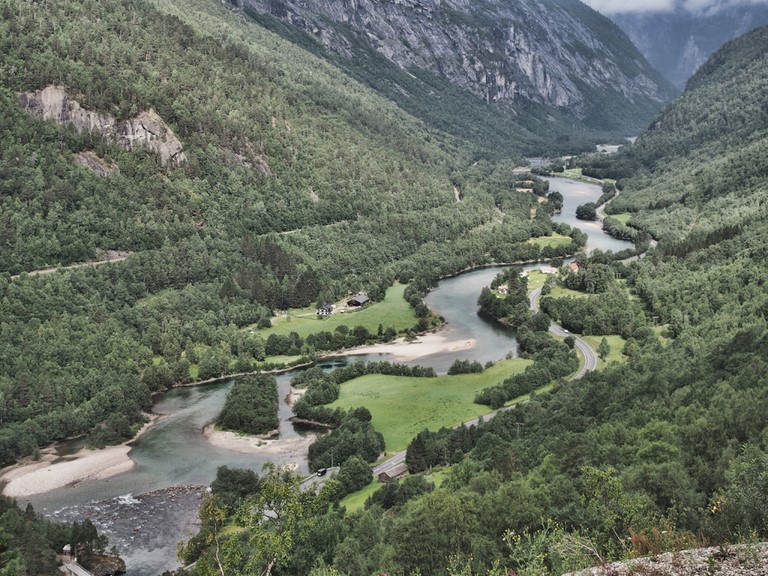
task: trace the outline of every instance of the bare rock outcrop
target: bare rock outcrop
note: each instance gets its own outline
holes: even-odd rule
[[[403,69],[419,68],[443,77],[489,102],[514,112],[520,104],[544,105],[569,110],[580,116],[587,112],[589,101],[597,99],[612,103],[620,109],[631,103],[653,107],[669,98],[673,93],[614,24],[579,2],[564,2],[560,0],[488,0],[481,2],[470,0],[289,0],[237,0],[237,4],[257,13],[267,13],[311,34],[331,50],[351,60],[364,58],[366,54],[356,52],[358,43],[365,43]]]
[[[105,178],[120,172],[118,166],[107,160],[98,156],[98,155],[91,151],[86,151],[75,154],[74,159],[75,164],[86,168],[98,175]]]
[[[694,549],[619,562],[566,574],[565,576],[719,576],[763,576],[768,573],[768,543],[756,543],[710,548]]]
[[[126,571],[126,564],[124,560],[117,556],[105,555],[93,555],[88,559],[87,566],[90,572],[95,576],[114,576],[124,574]]]
[[[133,150],[138,146],[145,146],[158,154],[163,165],[178,165],[186,161],[182,144],[170,128],[154,110],[144,111],[134,118],[119,123],[110,115],[84,109],[77,101],[69,97],[62,86],[51,85],[41,90],[19,94],[19,101],[22,107],[30,113],[61,124],[71,124],[79,132],[89,131],[99,133],[108,140],[128,150]]]

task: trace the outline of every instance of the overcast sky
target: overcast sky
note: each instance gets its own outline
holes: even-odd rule
[[[692,12],[715,12],[720,9],[727,6],[750,4],[768,4],[768,0],[582,0],[588,5],[606,15],[633,12],[666,12],[674,10],[676,6],[682,6]]]

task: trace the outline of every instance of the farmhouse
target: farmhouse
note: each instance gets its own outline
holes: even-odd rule
[[[331,304],[327,304],[322,306],[321,306],[316,309],[316,316],[329,316],[334,312],[335,306]]]
[[[408,474],[408,468],[406,464],[402,463],[395,466],[378,474],[378,480],[382,483],[388,483],[399,479]]]
[[[354,297],[347,301],[347,305],[351,307],[360,307],[364,305],[370,301],[369,297],[363,293],[359,293]]]

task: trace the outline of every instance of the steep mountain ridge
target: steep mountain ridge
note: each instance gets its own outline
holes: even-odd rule
[[[628,191],[610,204],[608,211],[615,213],[625,211],[638,212],[632,219],[635,224],[646,228],[658,238],[679,241],[692,234],[707,234],[726,226],[737,225],[761,212],[764,204],[766,163],[764,159],[768,156],[768,110],[765,105],[765,94],[768,89],[768,27],[762,27],[730,42],[714,54],[689,81],[686,93],[662,112],[626,155],[619,158],[618,176],[627,178]]]
[[[684,88],[686,82],[711,54],[726,42],[742,35],[756,27],[768,24],[768,7],[761,5],[732,5],[713,12],[696,13],[680,8],[673,12],[641,12],[617,14],[610,16],[631,39],[652,65],[679,89]]]
[[[239,0],[240,6],[278,18],[310,34],[331,50],[351,60],[369,57],[356,46],[362,40],[401,69],[426,71],[444,78],[490,103],[522,117],[537,106],[568,112],[591,128],[618,130],[638,129],[661,103],[671,98],[672,90],[649,65],[614,23],[579,2],[571,0],[524,0],[508,3],[491,0],[472,2],[464,0],[359,0],[340,2],[325,0],[292,1]]]

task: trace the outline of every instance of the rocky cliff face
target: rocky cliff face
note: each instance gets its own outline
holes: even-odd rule
[[[157,153],[163,165],[178,165],[186,160],[181,143],[164,121],[152,110],[142,112],[135,118],[120,122],[109,115],[83,109],[78,102],[70,98],[62,86],[49,86],[42,90],[19,94],[19,101],[22,107],[31,113],[62,124],[72,124],[78,132],[88,131],[97,132],[109,140],[129,150],[134,150],[136,146],[144,146]]]
[[[406,69],[417,67],[444,77],[490,102],[511,110],[531,103],[567,109],[582,117],[588,113],[589,99],[604,98],[629,104],[658,104],[670,96],[669,89],[614,23],[575,0],[414,0],[240,0],[246,7],[277,17],[313,35],[332,50],[355,59],[355,41],[362,39],[391,61]]]
[[[670,13],[633,13],[613,15],[612,19],[622,28],[654,67],[681,90],[686,82],[711,54],[726,42],[742,35],[756,27],[768,24],[768,7],[759,5],[737,5],[706,13],[692,13],[682,8]]]

